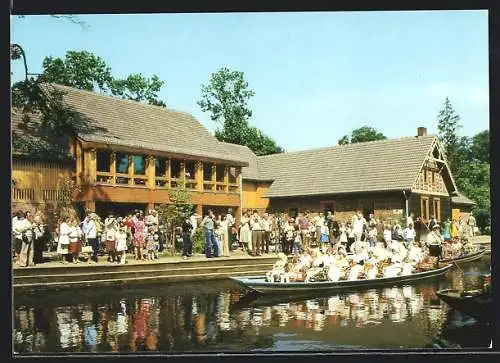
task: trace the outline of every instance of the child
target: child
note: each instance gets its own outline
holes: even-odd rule
[[[151,227],[148,227],[148,231],[146,237],[146,241],[147,259],[150,260],[154,260],[155,248],[154,234],[155,234],[153,226],[149,226]]]
[[[410,223],[407,228],[404,229],[403,233],[406,243],[405,247],[408,249],[413,243],[413,241],[415,237],[415,231],[413,227],[413,223]]]
[[[120,227],[116,233],[115,239],[116,241],[116,246],[117,256],[120,260],[119,264],[124,265],[126,262],[127,240],[127,235],[126,226],[123,222],[120,226]]]
[[[351,246],[354,242],[355,240],[355,236],[354,231],[352,227],[352,224],[349,222],[347,225],[346,229],[347,239],[347,245],[346,247],[348,251],[350,250]]]
[[[329,229],[326,222],[321,227],[321,233],[320,240],[322,247],[322,252],[325,253],[329,245]]]

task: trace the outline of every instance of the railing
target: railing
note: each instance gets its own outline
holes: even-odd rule
[[[55,189],[35,188],[12,188],[12,197],[14,201],[63,201],[67,199],[67,191]]]

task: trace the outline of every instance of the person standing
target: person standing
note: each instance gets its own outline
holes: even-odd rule
[[[98,219],[97,214],[93,213],[89,214],[87,221],[84,225],[84,234],[88,244],[92,247],[93,253],[90,260],[90,263],[98,263],[99,241],[97,233],[97,227]]]
[[[133,242],[134,248],[134,256],[135,260],[142,260],[143,247],[145,240],[146,226],[144,221],[144,217],[137,213],[135,217],[134,228],[134,238]]]
[[[339,224],[336,219],[335,215],[332,215],[331,229],[333,229],[330,232],[330,236],[333,236],[333,238],[334,239],[330,240],[330,244],[333,248],[333,246],[338,244],[340,240],[340,237],[341,233]]]
[[[327,211],[327,213],[325,217],[326,224],[329,230],[329,240],[330,244],[334,244],[333,243],[334,238],[332,228],[333,216],[331,211]]]
[[[33,248],[33,238],[34,240],[33,226],[31,222],[29,212],[25,212],[24,218],[21,222],[21,229],[23,230],[22,235],[22,245],[19,257],[19,262],[21,266],[28,266],[33,265],[33,257],[34,253]]]
[[[118,229],[118,223],[115,218],[113,213],[110,213],[108,217],[105,221],[106,247],[106,251],[108,254],[108,262],[111,263],[116,262],[116,233]]]
[[[67,264],[69,259],[70,254],[68,250],[69,244],[69,235],[70,231],[69,227],[70,217],[65,217],[67,218],[62,219],[59,225],[58,234],[58,240],[57,253],[62,257],[61,262]]]
[[[459,224],[457,220],[453,220],[451,230],[451,235],[453,240],[458,240],[459,238]]]
[[[261,225],[263,229],[262,232],[263,235],[262,240],[262,250],[267,254],[269,254],[269,249],[271,233],[271,226],[272,222],[270,217],[269,217],[268,213],[264,213],[263,217],[261,220]]]
[[[299,232],[301,235],[301,239],[302,243],[305,247],[309,247],[309,240],[308,233],[309,235],[310,222],[308,218],[308,214],[306,211],[304,214],[300,216],[297,220],[297,224],[299,228]]]
[[[415,236],[415,230],[413,226],[413,224],[409,224],[408,227],[403,230],[403,235],[405,239],[406,245],[406,249],[409,249],[412,244],[413,244]]]
[[[36,215],[34,219],[34,265],[38,264],[43,263],[43,252],[47,239],[47,230],[40,215]]]
[[[252,255],[255,256],[261,256],[262,231],[262,227],[261,218],[257,212],[255,209],[250,222],[250,224],[252,232]]]
[[[15,262],[19,265],[19,259],[22,248],[23,240],[23,234],[28,227],[27,221],[25,219],[23,211],[19,210],[16,214],[12,221],[12,225],[14,241],[14,252]]]
[[[215,224],[215,216],[212,210],[209,210],[207,215],[203,218],[202,225],[204,229],[205,241],[205,256],[208,258],[218,257],[219,253],[217,243],[214,232]]]
[[[412,211],[408,217],[407,216],[406,224],[407,228],[410,224],[414,225],[414,214]]]
[[[442,244],[444,240],[442,236],[439,231],[440,227],[439,224],[434,224],[432,230],[427,236],[427,245],[429,250],[429,254],[434,257],[436,257],[436,263],[435,267],[437,268],[439,265],[439,261],[441,256],[442,248]]]
[[[69,239],[69,243],[68,252],[72,255],[72,259],[75,264],[79,263],[79,256],[81,252],[82,248],[81,242],[82,234],[77,218],[75,216],[70,219],[69,226],[69,234],[68,232]]]
[[[230,255],[229,250],[230,252],[229,238],[228,217],[228,215],[222,215],[219,224],[219,229],[221,238],[220,239],[221,251],[221,255],[225,257],[229,257]]]
[[[353,226],[353,230],[355,239],[355,242],[359,242],[361,241],[364,230],[365,229],[366,221],[362,215],[361,212],[358,211],[354,220]]]
[[[322,246],[321,245],[321,229],[325,222],[324,216],[322,212],[320,212],[318,216],[315,217],[313,221],[315,228],[315,240],[318,247]]]
[[[467,221],[467,223],[469,231],[468,235],[471,237],[474,237],[477,229],[476,220],[472,213],[473,212],[471,212]]]
[[[248,212],[245,212],[242,216],[241,220],[241,224],[239,234],[239,239],[240,243],[246,246],[249,253],[252,249],[251,238],[251,232],[249,223],[250,221],[250,216]]]
[[[116,238],[116,250],[120,261],[119,264],[123,266],[126,262],[127,244],[127,226],[124,221],[122,221],[119,226],[118,231],[117,229],[115,240]]]
[[[451,238],[451,223],[449,217],[443,224],[443,237],[444,241],[449,241]]]
[[[226,217],[227,227],[228,245],[230,250],[233,243],[233,229],[235,226],[235,217],[233,216],[233,212],[232,208],[229,208]]]
[[[198,220],[199,216],[196,212],[192,214],[189,219],[191,227],[190,230],[191,236],[191,242],[197,227],[198,229]]]
[[[182,258],[185,260],[192,256],[192,231],[194,230],[191,217],[183,223],[182,227],[183,249],[182,254]]]

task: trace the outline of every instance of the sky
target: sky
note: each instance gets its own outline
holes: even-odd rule
[[[190,113],[212,132],[218,126],[196,105],[201,95],[201,85],[208,83],[212,74],[222,67],[242,71],[255,95],[249,102],[253,115],[249,122],[260,129],[288,151],[292,151],[336,145],[339,138],[362,126],[371,126],[390,138],[416,135],[417,127],[424,126],[431,134],[437,132],[437,115],[447,95],[461,120],[460,136],[471,136],[489,127],[488,22],[488,12],[484,11],[335,12],[150,14],[78,15],[87,25],[86,29],[67,20],[43,16],[11,17],[11,41],[24,47],[30,73],[41,73],[43,60],[45,56],[63,57],[68,50],[92,52],[105,60],[116,77],[125,77],[131,73],[140,73],[149,77],[155,73],[165,82],[160,95],[168,107]],[[13,81],[23,79],[23,66],[21,60],[12,63]]]

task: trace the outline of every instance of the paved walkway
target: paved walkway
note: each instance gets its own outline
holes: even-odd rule
[[[169,256],[160,256],[160,258],[155,260],[134,260],[133,254],[127,254],[126,265],[157,264],[160,263],[170,263],[196,261],[225,260],[248,258],[249,260],[256,259],[271,258],[275,259],[277,255],[275,253],[263,254],[262,256],[256,257],[249,256],[245,251],[238,250],[232,251],[230,257],[206,258],[204,254],[196,254],[189,258],[184,260],[181,255]],[[63,267],[75,267],[84,265],[87,266],[95,266],[114,265],[114,264],[107,262],[107,255],[98,257],[98,263],[90,263],[86,261],[81,261],[78,264],[72,263],[63,264],[56,252],[44,252],[44,258],[49,261],[36,265],[36,268]],[[14,269],[22,268],[26,268],[14,265]],[[29,268],[34,266],[29,266]]]

